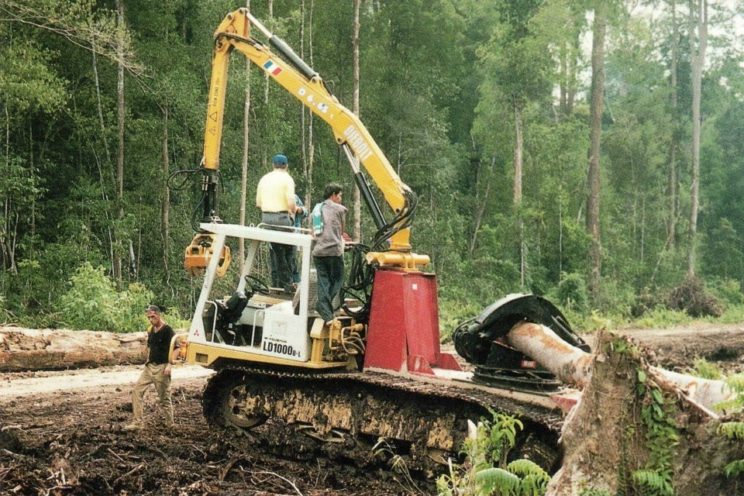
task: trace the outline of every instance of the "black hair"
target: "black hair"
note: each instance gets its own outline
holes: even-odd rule
[[[332,182],[327,185],[326,186],[324,192],[324,199],[327,199],[334,195],[342,192],[343,190],[342,186],[340,184],[333,182]]]

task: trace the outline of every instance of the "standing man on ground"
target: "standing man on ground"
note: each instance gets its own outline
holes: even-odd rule
[[[318,299],[316,309],[326,323],[333,321],[334,305],[334,299],[339,296],[343,284],[344,268],[343,256],[344,250],[344,243],[348,236],[344,231],[347,208],[341,204],[342,200],[342,187],[336,183],[330,183],[325,187],[324,196],[325,200],[313,209],[313,221],[314,227],[322,225],[322,229],[318,235],[316,231],[316,242],[312,252],[317,273],[318,293]]]
[[[170,344],[175,332],[162,318],[159,307],[151,305],[146,308],[146,316],[150,323],[147,338],[147,360],[143,371],[132,392],[133,422],[125,426],[125,430],[136,430],[144,428],[143,395],[149,385],[153,384],[157,392],[160,411],[164,417],[163,422],[166,427],[173,425],[174,417],[170,390],[171,374],[171,364],[175,359],[178,353],[178,349],[174,350],[172,358],[168,355]]]
[[[297,209],[295,202],[295,182],[288,172],[288,161],[286,155],[276,154],[272,159],[274,169],[262,177],[257,185],[256,205],[262,212],[262,223],[274,226],[289,227],[293,225],[292,217]],[[272,286],[291,291],[291,266],[292,246],[276,243],[270,243],[270,257],[272,281]]]

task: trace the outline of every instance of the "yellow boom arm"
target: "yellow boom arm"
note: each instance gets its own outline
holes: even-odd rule
[[[369,261],[376,260],[381,264],[402,266],[410,268],[428,263],[428,256],[410,254],[410,225],[415,207],[415,194],[403,183],[363,124],[355,114],[339,103],[326,87],[322,79],[279,38],[270,32],[243,7],[227,15],[214,33],[215,41],[205,134],[203,167],[211,171],[218,170],[230,52],[235,48],[330,126],[337,142],[344,150],[356,175],[357,182],[379,228],[388,230],[391,250],[397,252],[395,258],[384,254],[368,256]],[[396,217],[391,222],[386,223],[359,170],[360,162],[378,188]],[[257,29],[267,37],[275,52],[251,36],[251,28]]]

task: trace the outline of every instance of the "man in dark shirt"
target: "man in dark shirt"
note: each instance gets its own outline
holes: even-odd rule
[[[160,408],[165,417],[164,424],[170,427],[173,423],[173,410],[170,391],[171,373],[171,363],[177,355],[178,349],[174,350],[173,357],[169,357],[170,343],[174,335],[174,331],[162,318],[159,307],[151,304],[146,310],[146,315],[150,323],[147,339],[147,360],[143,371],[132,392],[132,402],[134,418],[132,422],[125,426],[125,430],[137,430],[144,427],[143,408],[143,394],[150,384],[154,385],[158,395]]]

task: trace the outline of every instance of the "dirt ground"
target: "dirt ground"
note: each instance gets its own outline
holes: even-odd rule
[[[182,367],[174,371],[172,390],[177,419],[175,428],[168,431],[158,427],[154,391],[146,395],[149,414],[147,429],[130,433],[122,429],[131,419],[130,386],[139,374],[137,367],[112,367],[101,370],[12,374],[0,375],[0,494],[50,495],[142,495],[146,494],[189,495],[248,495],[271,494],[336,495],[401,494],[405,492],[390,472],[381,467],[360,468],[340,460],[316,459],[310,439],[288,440],[284,450],[265,446],[261,438],[250,438],[230,432],[210,430],[202,416],[200,398],[206,378],[203,368]],[[56,391],[49,391],[49,384],[56,384]],[[431,491],[424,481],[423,492]],[[99,377],[102,383],[93,385]]]
[[[383,465],[360,467],[340,456],[333,459],[319,455],[313,447],[313,440],[288,438],[280,447],[269,446],[261,436],[247,436],[208,428],[201,413],[200,395],[209,371],[196,367],[177,367],[172,386],[177,426],[167,431],[157,426],[158,418],[150,413],[148,429],[134,433],[122,430],[131,418],[130,387],[139,374],[139,367],[118,366],[74,371],[0,373],[0,494],[43,495],[150,495],[247,495],[270,494],[339,495],[433,494],[434,490],[432,479],[418,478],[413,489]],[[742,341],[744,326],[697,326],[692,328],[650,331],[635,330],[626,332],[656,351],[661,366],[680,369],[700,356],[715,362],[728,371],[742,371]],[[154,412],[154,391],[146,396],[149,411]],[[262,429],[273,429],[268,423]]]

